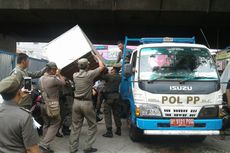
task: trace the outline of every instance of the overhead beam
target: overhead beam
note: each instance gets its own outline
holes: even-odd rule
[[[213,12],[230,12],[230,0],[0,0],[0,9],[19,10],[38,10],[36,9],[43,10],[107,10],[114,11],[118,10],[135,11],[190,11]]]

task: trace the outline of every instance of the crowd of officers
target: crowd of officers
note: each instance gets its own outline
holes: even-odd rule
[[[70,134],[69,143],[70,152],[73,153],[77,152],[79,148],[79,138],[84,119],[86,119],[88,126],[88,136],[85,143],[84,152],[86,153],[95,152],[98,150],[92,146],[96,139],[97,127],[96,112],[100,112],[100,104],[103,99],[104,103],[104,115],[106,130],[105,134],[102,136],[111,138],[113,137],[112,124],[112,114],[113,114],[116,127],[115,135],[121,136],[121,121],[119,111],[119,103],[120,97],[119,92],[119,86],[121,81],[121,77],[119,73],[121,67],[121,63],[116,63],[109,72],[103,63],[97,55],[94,56],[95,60],[98,61],[99,67],[93,70],[89,70],[89,61],[85,58],[78,60],[78,64],[79,72],[73,73],[73,82],[70,81],[63,77],[54,62],[49,62],[41,71],[32,73],[27,71],[29,64],[29,60],[27,55],[23,53],[19,53],[17,59],[17,65],[8,77],[0,81],[0,93],[4,101],[0,106],[0,152],[4,152],[17,153],[21,152],[34,153],[38,153],[42,152],[49,153],[55,152],[50,147],[50,143],[55,139],[56,135],[61,137],[60,129],[65,129],[63,133],[67,135]],[[43,119],[43,136],[40,141],[31,113],[32,101],[30,91],[24,88],[25,83],[24,81],[24,77],[39,78],[39,86],[43,95],[43,93],[53,101],[53,102],[58,101],[62,109],[58,115],[51,117],[47,111],[46,98],[43,98],[44,103],[41,107],[41,115]],[[95,105],[97,109],[95,112],[95,107],[92,101],[93,94],[95,90],[94,86],[96,77],[100,79],[100,83],[104,82],[103,87],[95,91],[98,93],[100,102]],[[73,84],[75,91],[71,92]],[[66,105],[65,101],[71,102]]]

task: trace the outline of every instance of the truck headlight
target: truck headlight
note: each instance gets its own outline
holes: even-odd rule
[[[142,117],[161,117],[162,115],[160,110],[158,106],[150,104],[140,104],[142,105],[136,106],[136,115]]]
[[[200,111],[198,117],[199,118],[218,118],[219,114],[219,106],[204,106]]]
[[[217,95],[217,102],[218,104],[222,104],[223,100],[223,94],[221,93]]]

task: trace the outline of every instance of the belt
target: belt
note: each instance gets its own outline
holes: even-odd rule
[[[87,101],[91,100],[91,99],[83,97],[75,97],[73,98],[79,100],[83,101]]]

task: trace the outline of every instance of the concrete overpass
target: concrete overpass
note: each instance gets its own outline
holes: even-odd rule
[[[230,0],[0,0],[0,49],[14,51],[16,47],[11,45],[18,41],[43,41],[48,42],[73,26],[79,24],[85,32],[94,43],[114,43],[119,39],[123,39],[125,34],[132,37],[163,36],[178,36],[187,37],[196,36],[198,43],[206,44],[200,30],[202,28],[212,48],[221,48],[230,45],[230,39],[229,41],[230,31],[230,4]]]

